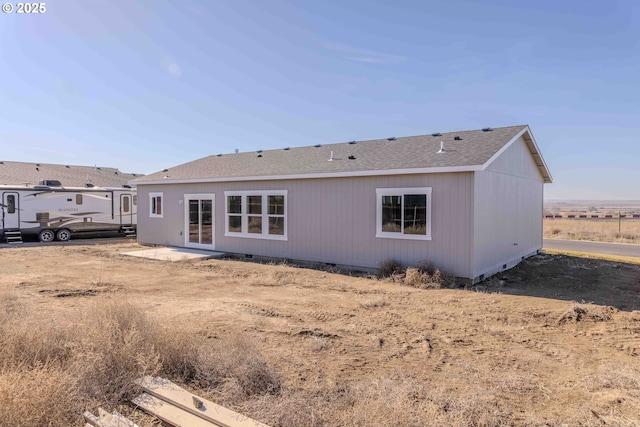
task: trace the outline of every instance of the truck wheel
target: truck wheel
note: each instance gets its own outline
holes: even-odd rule
[[[59,241],[67,241],[69,240],[71,236],[71,232],[69,230],[65,229],[61,229],[56,232],[56,239]]]
[[[50,242],[54,240],[55,236],[54,232],[51,230],[43,230],[38,234],[38,238],[40,242]]]

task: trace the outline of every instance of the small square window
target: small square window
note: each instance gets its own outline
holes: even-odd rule
[[[156,217],[163,218],[163,193],[159,192],[159,193],[149,193],[150,201],[150,206],[149,217]]]

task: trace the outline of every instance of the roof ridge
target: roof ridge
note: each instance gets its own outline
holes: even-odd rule
[[[262,149],[223,154],[212,154],[204,157],[219,157],[239,154],[256,153],[265,154],[271,152],[284,151],[288,151],[305,148],[323,148],[331,146],[352,145],[360,143],[364,143],[388,140],[391,138],[394,140],[432,136],[436,133],[438,133],[437,137],[453,134],[480,132],[486,128],[481,128],[479,129],[463,130],[412,135],[400,136],[362,140],[355,140],[311,145],[289,146],[285,146],[277,148]],[[515,128],[521,128],[528,127],[527,123],[520,125],[507,126],[488,128],[493,131],[497,130]]]

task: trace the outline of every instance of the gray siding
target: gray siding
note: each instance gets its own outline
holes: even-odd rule
[[[495,172],[518,177],[529,178],[536,181],[543,180],[543,178],[538,167],[534,161],[523,137],[520,137],[486,168],[486,171]]]
[[[542,248],[543,178],[533,160],[524,140],[521,138],[509,147],[484,171],[475,173],[474,192],[475,201],[473,278],[482,275],[488,276],[505,268],[510,268],[527,256]]]
[[[180,203],[186,193],[215,193],[215,249],[219,251],[323,262],[366,267],[378,267],[380,262],[393,257],[409,265],[427,259],[449,272],[461,277],[471,277],[473,270],[473,172],[458,173],[319,179],[194,184],[138,185],[139,201],[138,238],[141,243],[177,246],[184,246],[184,205]],[[224,192],[235,190],[288,190],[287,202],[288,240],[282,241],[224,236],[225,209]],[[376,188],[432,187],[432,241],[376,238]],[[149,192],[164,192],[164,218],[149,218]]]

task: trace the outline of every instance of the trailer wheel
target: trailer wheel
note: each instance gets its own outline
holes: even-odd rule
[[[45,230],[47,229],[40,231],[39,235],[38,233],[38,238],[40,242],[50,242],[54,240],[55,236],[54,232],[51,230]]]
[[[56,232],[56,239],[59,241],[67,241],[69,240],[71,236],[71,232],[69,230],[65,229],[61,229]]]

